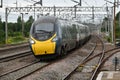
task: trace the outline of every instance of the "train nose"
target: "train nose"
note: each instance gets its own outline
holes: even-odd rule
[[[55,42],[50,42],[52,41],[48,42],[44,41],[46,42],[38,42],[35,44],[34,45],[35,55],[41,55],[50,54],[54,54],[55,52],[55,44],[56,46]]]

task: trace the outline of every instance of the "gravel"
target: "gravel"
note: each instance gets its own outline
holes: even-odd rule
[[[8,72],[17,68],[21,68],[20,67],[30,63],[34,61],[36,61],[36,60],[33,55],[29,55],[31,56],[28,56],[20,58],[6,62],[4,62],[0,63],[0,69],[1,67],[0,72],[1,73],[3,73]],[[2,69],[2,70],[1,71],[1,69]]]
[[[41,67],[42,67],[48,64],[49,63],[39,63],[32,65],[26,68],[20,70],[13,73],[11,73],[8,75],[1,77],[0,76],[0,80],[15,80],[21,77],[34,71],[40,68]]]
[[[94,42],[95,39],[93,37],[89,42],[79,49],[78,49],[72,53],[68,55],[64,58],[62,60],[58,60],[58,62],[55,62],[55,63],[44,68],[43,69],[36,72],[35,73],[28,76],[23,79],[24,80],[61,80],[65,78],[71,71],[75,69],[88,54],[92,50],[94,45],[95,45]],[[32,72],[32,71],[36,70],[41,67],[46,65],[50,63],[45,62],[41,62],[36,64],[35,64],[28,67],[20,70],[13,73],[11,73],[8,75],[1,77],[0,76],[0,80],[15,80],[27,74]],[[18,65],[19,63],[23,64],[21,63],[25,64],[31,62],[35,60],[34,57],[32,60],[32,57],[29,57],[29,58],[18,60],[19,61],[8,62],[0,64],[0,70],[3,70],[4,72],[4,68],[8,68],[6,67],[11,66],[13,68],[12,66],[14,66],[11,64]],[[75,74],[70,77],[70,80],[89,80],[90,78],[91,73],[89,72],[85,73],[87,72],[82,72],[76,71]],[[90,66],[96,63],[95,61],[97,60],[93,60],[92,62],[87,65]],[[98,50],[97,48],[96,53],[99,53],[99,49]]]
[[[114,71],[115,70],[115,66],[113,62],[113,61],[115,58],[116,56],[118,58],[119,62],[118,66],[117,64],[117,68],[120,72],[120,52],[119,52],[115,54],[110,58],[106,61],[102,69],[101,70]]]
[[[68,79],[70,80],[90,80],[91,73],[81,72],[76,72],[72,75],[73,76]]]
[[[82,67],[79,67],[76,71],[69,79],[70,80],[90,80],[90,78],[94,69],[95,69],[97,65],[95,64],[98,63],[99,57],[97,57],[93,59],[87,63]],[[94,52],[93,55],[95,55],[101,52],[102,48],[100,43],[96,45],[98,46],[97,47]],[[110,44],[106,44],[105,47],[105,51],[109,50],[110,49],[114,48],[114,46]],[[108,68],[108,66],[105,67]],[[106,63],[108,63],[107,61]]]
[[[43,69],[36,72],[35,73],[28,76],[23,79],[24,80],[62,80],[72,71],[76,68],[85,57],[86,55],[87,57],[88,52],[92,52],[91,51],[93,44],[89,44],[89,43],[87,44],[83,47],[81,49],[77,50],[71,54],[66,57],[66,58],[59,61],[58,62],[48,66],[44,68]]]
[[[16,54],[16,52],[21,52],[22,51],[29,50],[30,51],[29,45],[27,44],[22,44],[20,45],[12,46],[0,48],[0,59],[2,56],[6,56],[10,54]]]

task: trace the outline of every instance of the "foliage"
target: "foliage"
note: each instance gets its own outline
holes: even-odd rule
[[[120,11],[118,14],[117,12],[116,19],[116,38],[119,38],[120,40],[120,26],[119,23],[120,25],[119,20]]]
[[[119,19],[120,11],[119,11],[116,16],[117,17],[115,17],[118,22]]]
[[[8,42],[9,44],[13,44],[23,42],[25,42],[27,39],[22,36],[18,36],[16,37],[9,37]]]
[[[5,34],[3,24],[1,20],[1,17],[0,19],[0,44],[4,44],[5,42],[5,36],[4,38]]]
[[[120,40],[120,24],[119,26],[120,22],[119,24],[119,18],[120,12],[118,12],[115,18],[116,20],[115,25],[116,23],[116,27],[114,28],[116,28],[115,33],[116,31],[116,38],[119,38]],[[106,17],[103,19],[101,31],[104,32],[105,32],[105,27],[109,25],[107,25],[108,18]]]
[[[9,44],[14,43],[18,43],[22,41],[26,41],[26,38],[30,37],[29,36],[29,31],[32,24],[34,20],[32,16],[29,17],[28,21],[24,22],[24,32],[25,36],[22,36],[22,21],[20,16],[19,16],[16,23],[8,22],[8,42]],[[5,22],[2,22],[0,17],[0,44],[5,44]]]
[[[5,42],[5,38],[4,35],[5,37],[5,32],[2,30],[0,30],[0,44],[4,44]]]
[[[109,26],[105,24],[107,24],[108,20],[108,18],[106,17],[103,19],[101,31],[104,32],[105,32],[105,30],[106,26]]]
[[[25,37],[28,37],[29,35],[29,31],[32,24],[34,20],[32,16],[30,16],[28,21],[25,23],[25,27],[24,31]]]
[[[107,36],[106,36],[105,39],[109,42],[113,41],[111,39],[111,37]]]

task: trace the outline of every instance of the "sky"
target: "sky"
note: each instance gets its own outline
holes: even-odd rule
[[[5,8],[8,7],[14,7],[17,5],[15,4],[16,2],[17,1],[18,5],[17,4],[18,7],[22,6],[20,7],[32,5],[35,3],[31,0],[7,0],[3,0],[3,8],[0,8],[0,17],[1,15],[3,22],[5,19]],[[75,3],[70,0],[43,0],[43,6],[55,6],[53,5],[58,6],[73,6],[77,3]],[[102,0],[82,0],[82,6],[98,6],[102,7],[106,6],[106,1]],[[9,20],[7,21],[15,21],[14,17],[12,16],[16,15],[16,17],[21,14],[10,13]],[[109,6],[113,6],[113,4],[108,3],[107,5]],[[107,0],[112,2],[115,0]],[[30,15],[25,15],[25,17],[28,17]],[[118,7],[117,11],[119,11],[120,10]],[[36,1],[40,1],[38,0],[33,0]],[[80,0],[75,0],[78,1]]]
[[[75,3],[70,0],[43,0],[43,6],[51,6],[55,5],[58,6],[72,6],[76,4],[77,3]],[[18,2],[18,6],[25,6],[33,4],[34,2],[31,0],[4,0],[3,3],[4,1],[4,6],[15,6],[14,2],[15,3],[17,1]],[[92,6],[90,5],[99,6],[103,6],[104,5],[106,1],[102,0],[82,0],[82,5],[85,6]],[[115,0],[110,0],[112,2]],[[33,0],[36,1],[40,1],[38,0]],[[75,0],[78,1],[80,0]],[[27,4],[28,5],[26,5],[26,4]]]

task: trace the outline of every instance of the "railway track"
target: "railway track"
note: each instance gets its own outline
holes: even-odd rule
[[[5,79],[8,77],[4,78],[6,77],[4,76],[8,76],[18,72],[22,70],[24,70],[28,68],[29,67],[31,67],[35,65],[40,64],[39,67],[39,68],[34,69],[33,72],[37,70],[46,66],[49,65],[49,62],[45,63],[47,62],[40,62],[40,60],[36,59],[34,61],[26,64],[10,70],[5,71],[7,72],[3,71],[3,74],[0,70],[0,80],[2,80],[5,78]],[[7,61],[7,62],[12,60],[15,59],[21,58],[31,55],[31,51],[27,51],[29,52],[25,52],[28,54],[22,53],[20,56],[20,54],[12,56],[12,59],[9,55],[10,59],[6,58],[2,60],[1,62],[3,63],[5,62],[2,62],[3,61]],[[20,78],[24,76],[32,73],[32,72],[27,72],[25,75],[25,73],[20,77],[14,78],[15,80]],[[8,80],[12,80],[14,79],[10,79]],[[22,56],[22,54],[23,54],[23,55]],[[33,57],[34,57],[34,56],[33,55]],[[31,71],[32,71],[32,70],[31,69]]]
[[[94,52],[97,46],[97,40],[95,44],[95,45],[92,50],[80,63],[81,64],[83,64],[85,61],[86,63],[86,61]],[[72,72],[68,74],[63,80],[69,80],[70,76],[74,74],[74,73],[80,65],[79,65],[72,71],[70,71]]]
[[[13,78],[9,78],[9,80],[14,80],[12,79],[17,80],[18,80],[25,76],[26,75],[28,75],[39,69],[44,67],[50,64],[48,63],[41,63],[41,65],[39,61],[35,61],[31,63],[23,66],[14,70],[12,70],[8,72],[1,74],[0,75],[0,80],[6,79],[4,80],[6,80],[8,76],[11,77],[11,75],[15,77]],[[28,69],[28,73],[26,69],[29,67],[33,67],[34,65],[38,65],[36,64],[40,64],[38,68],[37,66],[37,68],[30,71]],[[19,72],[23,72],[25,71],[27,72],[19,75]],[[14,76],[16,74],[19,76]]]
[[[57,62],[59,62],[57,61],[59,60],[48,63],[41,67],[40,67],[37,69],[33,71],[32,72],[25,75],[17,79],[17,80],[21,80],[28,76],[30,76],[30,75],[35,73],[36,72],[41,70]]]
[[[0,60],[1,60],[6,57],[16,55],[20,53],[18,52],[22,53],[29,51],[30,51],[29,44],[27,43],[23,44],[22,44],[11,46],[1,47],[0,50]],[[21,51],[22,51],[23,52],[21,52]]]
[[[79,67],[82,65],[83,67],[92,60],[97,57],[99,57],[98,61],[99,62],[95,64],[97,65],[96,67],[93,71],[93,74],[91,71],[91,77],[88,79],[93,80],[95,80],[97,75],[100,70],[102,66],[109,57],[115,54],[115,53],[120,51],[120,49],[118,47],[105,51],[103,42],[101,41],[102,52],[100,52],[96,54],[95,55],[95,50],[98,50],[96,49],[98,45],[97,46],[97,41],[94,46],[95,47],[91,46],[93,47],[89,54],[88,54],[83,58],[85,59],[80,60],[82,61],[78,63],[80,64],[78,65],[73,69],[65,74],[61,79],[64,80],[69,80],[70,76],[74,74],[74,73],[77,69]],[[58,60],[52,62],[48,62],[46,63],[37,61],[21,67],[21,68],[14,70],[10,72],[5,73],[2,75],[0,77],[10,74],[23,69],[24,68],[28,68],[26,67],[32,66],[36,64],[38,64],[42,66],[39,67],[35,69],[28,73],[26,73],[26,74],[19,77],[13,79],[20,80],[29,80],[29,78],[26,78],[36,74],[37,73],[39,73],[43,71],[41,70],[46,71],[48,70],[48,72],[45,73],[47,73],[50,71],[46,68],[52,67],[50,68],[52,68],[53,65],[59,64],[60,61],[60,63],[65,61],[64,60],[63,58]],[[58,72],[57,70],[55,73],[59,72],[59,71],[57,68]],[[43,77],[47,80],[48,78]],[[70,52],[73,53],[74,53],[74,51]],[[39,78],[41,75],[43,74],[39,75]],[[58,79],[57,76],[56,79]],[[51,76],[54,77],[56,76]],[[51,80],[54,78],[50,79]],[[70,55],[72,55],[71,53]],[[43,65],[42,65],[42,64],[45,64]],[[59,69],[61,69],[60,67]],[[12,80],[11,78],[10,80]],[[44,72],[43,73],[44,75]]]
[[[7,72],[0,74],[0,77],[3,77],[7,75],[11,74],[18,71],[28,67],[31,66],[35,65],[36,64],[41,64],[41,66],[30,72],[26,74],[15,79],[15,80],[19,80],[23,79],[23,78],[35,73],[35,72],[44,68],[48,67],[48,66],[58,62],[59,61],[63,60],[62,59],[61,57],[60,60],[56,60],[51,62],[40,62],[40,60],[36,60],[36,61],[30,63],[20,67],[21,68],[17,68],[8,72]],[[1,80],[1,78],[0,79]]]
[[[21,68],[17,68],[9,71],[10,72],[1,73],[0,76],[1,77],[9,74],[17,71],[27,67],[35,64],[39,62],[40,61],[35,61],[33,62],[28,64],[20,67]]]
[[[17,54],[14,54],[0,58],[0,63],[9,61],[15,59],[20,58],[26,56],[28,56],[32,54],[30,50],[26,50],[28,51],[24,51]]]
[[[95,55],[91,56],[87,59],[81,64],[80,63],[80,67],[82,65],[84,65],[88,62],[96,57],[101,55],[102,53],[103,52],[99,53]],[[105,54],[108,54],[109,52],[113,52],[118,50],[119,52],[120,47],[116,47],[114,48],[113,48],[109,50],[105,51]]]
[[[98,43],[96,43],[91,52],[79,63],[84,63],[86,60],[87,59],[92,55],[96,48],[97,44]],[[79,66],[79,64],[73,71],[66,76],[63,80],[68,80],[71,75],[74,74],[74,73]]]
[[[93,73],[90,79],[91,80],[95,80],[96,74],[97,74],[100,67],[103,59],[104,59],[105,53],[105,45],[101,38],[98,37],[101,42],[102,46],[102,51],[101,55],[99,59],[99,61],[96,68]]]
[[[21,42],[23,43],[11,44],[5,44],[0,46],[1,47],[11,47],[21,45],[28,44],[28,42]]]
[[[13,50],[18,48],[19,49],[24,47],[24,48],[29,46],[29,44],[27,43],[23,43],[25,44],[19,44],[11,45],[7,46],[7,45],[3,47],[0,47],[0,52],[4,52],[9,50]]]
[[[54,62],[48,64],[44,66],[39,68],[32,72],[21,77],[16,80],[27,80],[25,78],[30,76],[31,75],[35,74],[36,72],[41,71],[46,68],[55,64],[63,61],[63,59],[59,59],[61,60],[58,60]],[[95,45],[92,49],[90,53],[87,55],[83,61],[91,55],[92,55],[92,54],[94,51],[96,47],[96,43]],[[71,52],[72,53],[75,51]],[[62,80],[64,80],[63,78]]]
[[[98,74],[100,71],[100,70],[105,62],[113,55],[117,53],[118,52],[120,52],[120,49],[118,48],[114,48],[114,49],[106,51],[105,53],[104,51],[104,57],[103,57],[97,66],[94,73],[91,78],[90,80],[95,80],[96,79]],[[99,56],[102,54],[103,54],[103,53],[100,53]],[[109,55],[108,53],[109,51]]]
[[[78,67],[74,68],[76,69],[70,73],[67,77],[66,79],[65,77],[65,80],[69,80],[70,76],[73,75],[77,68],[81,66],[84,67],[86,63],[87,64],[88,63],[93,59],[97,57],[99,57],[99,60],[97,64],[95,65],[97,65],[93,72],[91,78],[90,76],[90,80],[96,80],[96,78],[98,74],[99,73],[101,68],[106,61],[106,59],[107,61],[109,57],[110,59],[110,57],[118,52],[120,52],[120,48],[118,47],[116,47],[112,49],[105,51],[104,46],[104,44],[101,40],[102,46],[102,52],[99,53],[94,55],[90,56],[83,61],[81,63]]]
[[[24,51],[18,54],[9,56],[2,58],[0,58],[0,63],[3,64],[5,62],[9,62],[14,60],[17,59],[21,58],[32,55],[32,52],[28,50],[29,51]],[[36,61],[35,59],[35,61],[27,64],[18,68],[13,69],[7,72],[1,73],[0,72],[0,77],[4,76],[19,70],[32,65],[37,63],[38,62],[40,61],[38,60]]]
[[[111,49],[112,50],[105,51],[105,46],[104,42],[100,39],[102,43],[102,49],[103,47],[102,52],[95,56],[93,58],[97,56],[100,56],[100,59],[97,65],[97,66],[94,71],[91,78],[89,79],[92,80],[96,80],[97,76],[100,71],[100,70],[103,65],[110,57],[118,52],[120,52],[120,51],[119,47]]]

